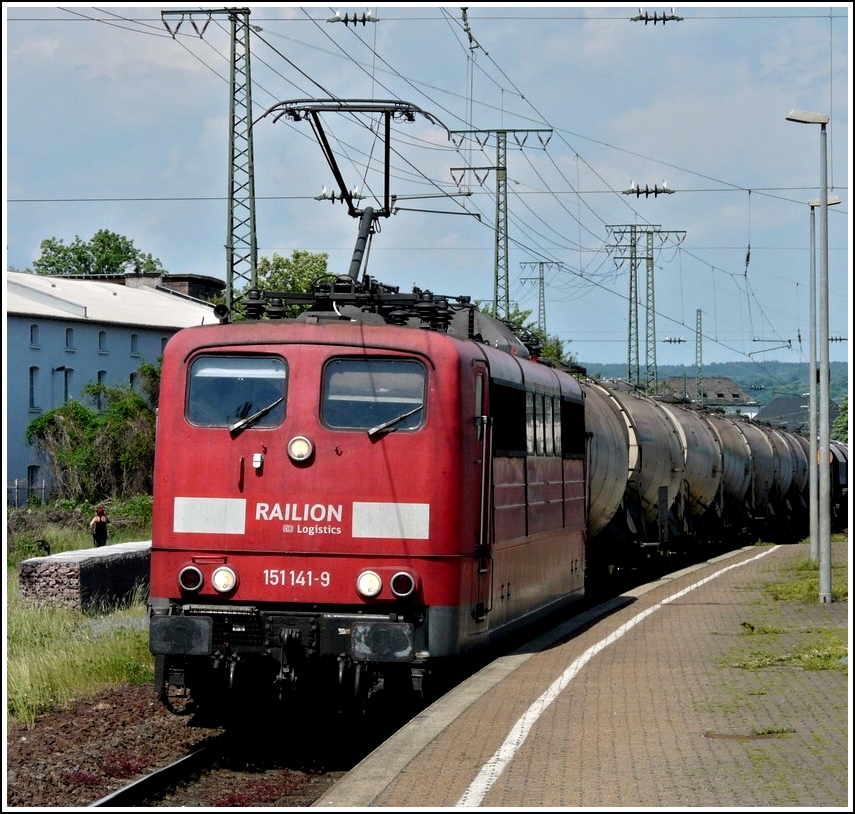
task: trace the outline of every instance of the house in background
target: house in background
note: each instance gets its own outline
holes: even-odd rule
[[[700,379],[700,402],[703,406],[721,410],[727,414],[735,414],[753,418],[757,415],[761,408],[761,404],[745,393],[741,387],[729,378],[712,377]],[[697,402],[697,384],[695,379],[683,378],[672,378],[659,381],[659,391],[662,396],[667,394]]]
[[[772,426],[783,428],[808,435],[810,414],[809,407],[809,394],[799,396],[778,396],[760,410],[756,417],[758,421],[768,422]],[[835,402],[829,400],[829,422],[832,427],[838,415],[840,408]]]
[[[4,419],[6,459],[4,473],[7,485],[7,504],[23,505],[32,493],[44,500],[50,493],[51,477],[35,448],[25,443],[25,431],[32,420],[72,399],[80,399],[83,387],[91,382],[118,387],[138,387],[137,372],[142,362],[157,365],[169,338],[179,330],[196,325],[218,323],[212,305],[173,290],[155,281],[153,285],[128,285],[126,280],[110,282],[108,278],[79,279],[8,271],[5,283],[5,364]]]

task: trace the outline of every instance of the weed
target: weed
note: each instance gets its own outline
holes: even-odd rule
[[[105,774],[110,777],[123,778],[130,778],[142,772],[146,767],[146,763],[142,760],[124,751],[119,751],[105,756],[100,767]]]
[[[790,652],[778,655],[765,650],[753,651],[731,663],[733,667],[750,670],[755,670],[773,666],[793,666],[812,671],[821,670],[831,670],[848,671],[848,643],[840,631],[819,630],[811,632],[811,639],[793,647]]]
[[[786,632],[784,630],[767,625],[759,624],[754,624],[746,621],[742,621],[741,625],[743,629],[743,635],[772,635]]]
[[[770,583],[763,586],[764,593],[774,600],[787,601],[816,602],[819,595],[819,566],[817,562],[806,557],[794,564],[792,569],[794,573],[792,578],[782,581]],[[845,601],[848,597],[848,568],[846,564],[836,566],[832,562],[832,602]]]
[[[771,735],[782,736],[796,733],[796,729],[789,727],[767,727],[760,729],[755,729],[753,732],[754,735]]]

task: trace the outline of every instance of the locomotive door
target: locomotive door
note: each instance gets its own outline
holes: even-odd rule
[[[480,482],[478,540],[475,553],[476,562],[475,577],[475,604],[472,614],[477,622],[482,622],[492,609],[492,557],[493,535],[492,484],[493,435],[492,418],[489,413],[489,402],[488,373],[484,363],[476,363],[474,383],[474,413],[475,435],[480,466]]]

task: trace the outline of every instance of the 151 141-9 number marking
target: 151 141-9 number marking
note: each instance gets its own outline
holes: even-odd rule
[[[264,584],[271,586],[299,586],[306,587],[319,586],[325,588],[329,587],[331,580],[330,573],[326,571],[316,572],[309,570],[264,569]]]

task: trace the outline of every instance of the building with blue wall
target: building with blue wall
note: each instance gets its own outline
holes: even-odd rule
[[[32,420],[72,399],[80,401],[83,388],[92,382],[114,387],[139,387],[138,370],[143,361],[156,366],[170,337],[182,328],[217,322],[212,305],[177,292],[154,282],[138,287],[96,278],[80,279],[8,271],[5,279],[5,333],[4,444],[6,455],[4,474],[7,486],[7,504],[23,505],[32,493],[42,499],[49,495],[51,476],[36,449],[25,442],[25,431]]]

